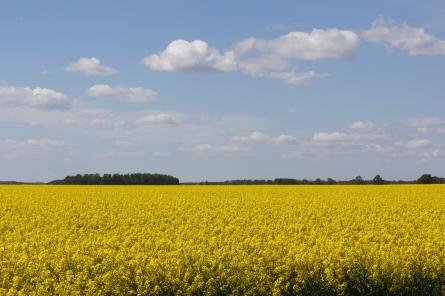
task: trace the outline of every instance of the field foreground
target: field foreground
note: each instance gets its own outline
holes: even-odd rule
[[[395,185],[386,186],[127,186],[0,186],[0,295],[290,295],[445,295],[445,185]]]

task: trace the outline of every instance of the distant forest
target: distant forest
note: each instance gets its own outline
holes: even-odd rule
[[[78,174],[74,176],[68,176],[61,180],[57,180],[49,182],[49,184],[64,185],[175,185],[179,184],[179,179],[175,177],[168,175],[159,174],[139,173],[133,173],[131,174],[102,174],[104,175],[96,174]]]

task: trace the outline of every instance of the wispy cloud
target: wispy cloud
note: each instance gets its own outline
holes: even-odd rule
[[[412,56],[425,55],[441,55],[445,54],[445,40],[441,40],[431,34],[427,33],[425,29],[420,27],[413,27],[404,22],[405,23],[397,23],[391,20],[387,20],[383,18],[380,18],[374,21],[370,29],[362,33],[364,39],[368,41],[368,42],[384,44],[388,49],[403,51]]]
[[[141,87],[130,87],[116,86],[112,86],[105,84],[97,84],[92,86],[88,89],[86,93],[90,96],[95,98],[110,99],[114,99],[123,101],[141,103],[145,103],[154,101],[157,97],[158,93],[150,89],[146,89]]]

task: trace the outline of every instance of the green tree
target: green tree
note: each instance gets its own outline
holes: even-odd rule
[[[434,180],[434,179],[431,174],[423,174],[422,176],[418,178],[417,183],[422,184],[432,184]]]
[[[356,176],[352,181],[352,183],[357,185],[364,184],[364,181],[362,177],[360,176]]]
[[[317,185],[322,185],[323,183],[323,181],[319,178],[318,178],[313,182]]]
[[[382,179],[380,175],[377,175],[373,178],[372,183],[376,185],[380,185],[384,184],[384,180]]]
[[[331,185],[335,184],[336,182],[334,179],[330,178],[328,178],[327,181],[328,184]]]

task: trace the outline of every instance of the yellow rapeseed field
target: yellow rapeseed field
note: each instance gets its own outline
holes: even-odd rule
[[[0,295],[432,295],[445,295],[445,185],[346,186],[96,186],[36,186],[0,186]]]

